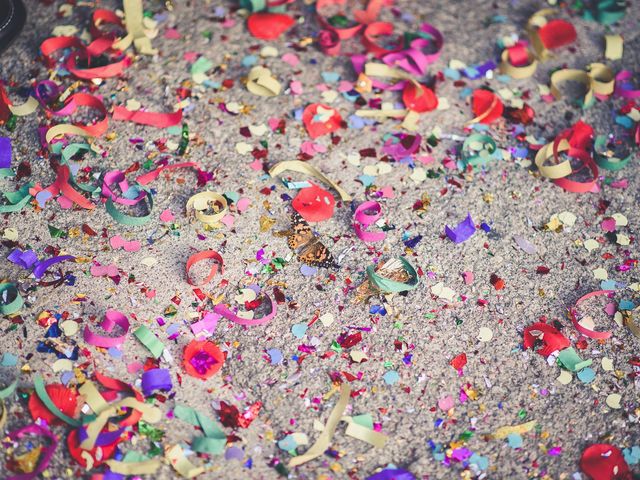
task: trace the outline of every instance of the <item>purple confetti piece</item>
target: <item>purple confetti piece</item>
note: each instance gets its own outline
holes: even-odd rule
[[[416,477],[407,470],[399,469],[386,469],[379,472],[368,477],[366,480],[415,480]]]
[[[513,237],[514,240],[521,249],[525,252],[529,254],[535,254],[536,252],[536,247],[528,241],[523,237],[515,235]]]
[[[11,168],[12,151],[12,147],[10,138],[6,137],[0,137],[0,168]]]
[[[475,225],[472,219],[470,214],[468,214],[465,220],[460,223],[453,229],[447,225],[445,227],[445,232],[448,238],[455,243],[461,243],[469,239],[474,234],[476,230]]]
[[[142,378],[142,386],[145,396],[149,396],[156,390],[168,391],[172,389],[172,383],[169,370],[167,369],[152,369],[143,373]]]
[[[314,276],[317,274],[318,270],[316,267],[314,267],[306,265],[302,265],[300,268],[301,273],[305,276],[309,277]]]
[[[30,250],[23,251],[17,248],[8,255],[7,259],[13,263],[18,265],[25,269],[29,269],[36,263],[38,259],[36,253]]]

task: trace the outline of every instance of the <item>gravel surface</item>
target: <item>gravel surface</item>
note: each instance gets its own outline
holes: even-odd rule
[[[26,302],[18,318],[2,317],[0,352],[18,355],[21,394],[7,400],[8,432],[31,421],[23,393],[30,394],[35,372],[43,375],[46,383],[60,382],[61,374],[51,370],[56,354],[35,351],[46,331],[36,320],[45,309],[94,327],[109,307],[127,314],[134,328],[143,323],[154,331],[172,356],[159,364],[170,369],[175,388],[156,402],[164,413],[183,403],[216,418],[220,400],[242,409],[262,401],[260,413],[248,428],[223,428],[242,452],[241,460],[190,456],[192,463],[205,466],[204,479],[279,478],[273,460],[286,464],[292,456],[276,444],[292,431],[307,434],[311,445],[320,433],[313,424],[326,421],[338,398],[332,378],[348,381],[353,393],[346,414],[370,414],[389,440],[383,449],[345,435],[345,424],[339,425],[331,443],[333,452],[289,471],[290,479],[364,478],[390,463],[424,478],[579,478],[579,459],[585,446],[603,441],[625,449],[640,444],[640,384],[629,361],[640,354],[639,339],[602,312],[605,301],[590,299],[581,310],[592,317],[598,329],[610,329],[614,336],[602,342],[579,336],[565,312],[585,293],[602,289],[592,270],[603,268],[617,283],[615,300],[637,298],[633,283],[639,280],[635,261],[627,272],[615,268],[638,256],[636,238],[640,217],[637,192],[640,185],[636,152],[630,164],[619,172],[604,172],[597,193],[566,193],[521,160],[502,160],[483,170],[462,173],[442,166],[462,143],[446,136],[465,136],[464,123],[472,118],[469,98],[461,91],[485,86],[525,92],[536,119],[525,132],[548,141],[580,119],[592,125],[598,135],[622,134],[613,117],[624,101],[611,98],[583,111],[568,100],[542,102],[537,85],[548,85],[549,72],[560,67],[579,68],[603,59],[603,34],[620,32],[625,39],[623,60],[608,61],[613,70],[638,69],[638,8],[630,8],[624,20],[608,28],[565,11],[560,16],[574,23],[579,39],[542,65],[531,79],[505,82],[492,78],[437,81],[436,92],[450,107],[423,115],[417,133],[423,136],[423,153],[434,161],[420,166],[433,174],[419,182],[407,162],[382,162],[383,135],[401,131],[395,119],[362,128],[340,128],[333,143],[328,135],[314,142],[323,149],[308,162],[339,183],[359,203],[368,197],[361,176],[375,166],[384,170],[372,180],[377,188],[392,187],[395,196],[379,200],[389,229],[383,243],[364,243],[353,234],[351,202],[338,202],[332,219],[312,226],[340,264],[339,270],[322,269],[307,277],[279,231],[288,229],[291,190],[264,172],[276,162],[295,159],[310,137],[293,111],[322,100],[323,72],[335,72],[350,83],[356,79],[347,57],[328,57],[300,40],[314,36],[319,28],[308,5],[301,2],[290,8],[299,23],[278,41],[266,42],[251,37],[231,1],[177,1],[169,14],[160,2],[144,2],[148,10],[161,14],[156,56],[136,56],[122,78],[104,80],[96,89],[108,107],[135,99],[150,111],[171,111],[179,88],[193,88],[185,119],[192,137],[185,160],[200,162],[214,178],[203,188],[189,169],[176,170],[153,181],[153,219],[141,228],[115,223],[101,204],[92,211],[62,208],[54,201],[0,217],[3,259],[15,246],[6,229],[16,229],[19,245],[47,258],[56,250],[87,260],[62,266],[75,277],[75,285],[41,286],[26,270],[2,259],[2,278],[19,283]],[[443,71],[453,59],[476,65],[497,57],[496,40],[512,34],[523,35],[527,17],[549,4],[533,1],[489,2],[468,1],[434,2],[397,0],[394,11],[384,10],[381,19],[394,22],[398,31],[412,31],[426,20],[441,31],[446,42],[439,60],[429,67],[429,78]],[[185,261],[194,251],[215,249],[225,258],[225,271],[201,289],[212,298],[232,302],[238,288],[257,283],[271,295],[275,286],[286,296],[273,322],[249,329],[221,319],[212,338],[228,355],[221,372],[204,382],[183,373],[182,350],[194,337],[187,325],[212,303],[199,301],[185,277]],[[50,74],[37,57],[39,45],[60,24],[87,29],[94,7],[116,9],[118,2],[79,2],[66,17],[57,14],[65,3],[28,0],[29,20],[21,36],[0,61],[0,78],[16,87],[47,78]],[[95,172],[122,168],[164,155],[180,142],[180,133],[111,120],[107,134],[94,142],[106,155],[81,160]],[[541,319],[557,321],[582,358],[593,360],[594,380],[588,385],[575,376],[567,386],[557,381],[561,368],[522,346],[523,328]],[[81,332],[63,341],[81,346],[70,387],[95,370],[138,386],[142,374],[130,365],[145,362],[149,352],[130,334],[120,354],[86,345]],[[422,274],[420,285],[410,292],[354,303],[354,287],[365,281],[365,268],[379,259],[405,255]],[[233,224],[210,232],[184,215],[187,198],[206,188],[250,199],[250,206],[241,213],[232,208]],[[56,177],[39,145],[38,126],[51,123],[42,112],[19,119],[15,132],[0,131],[13,140],[14,164],[27,161],[33,170],[28,180],[48,186]],[[265,44],[276,49],[275,56],[259,59],[283,85],[283,93],[273,98],[256,97],[244,87],[247,55],[259,56]],[[47,470],[47,479],[90,476],[70,457],[64,440],[71,427],[55,426],[61,442]],[[190,425],[163,415],[161,448],[179,443],[186,448],[197,431]],[[459,245],[444,236],[444,225],[456,225],[468,215],[489,227]],[[432,452],[435,448],[465,448],[489,462],[483,474],[469,462],[444,461]],[[490,436],[497,428],[536,420],[518,449]],[[215,65],[208,74],[212,87],[192,85],[189,52],[205,56]],[[628,247],[606,237],[600,222],[618,212],[629,220],[616,231],[630,238]],[[286,120],[286,133],[243,136],[242,127],[265,125],[273,118]],[[502,149],[516,145],[509,123],[501,122],[489,130]],[[90,274],[91,261],[119,267],[120,282]],[[113,250],[108,240],[116,235],[143,243],[140,251]],[[571,211],[576,223],[553,231],[545,228],[553,215]],[[361,327],[362,342],[340,351],[331,343]],[[334,323],[313,322],[302,339],[292,334],[292,326],[332,313]],[[265,272],[256,257],[261,252],[265,259],[284,258],[289,262],[276,273]],[[148,452],[153,442],[136,433],[134,442],[122,442],[122,450]],[[269,151],[256,170],[252,153],[237,153],[238,142]],[[339,95],[332,104],[346,121],[356,111],[353,103]],[[436,297],[432,287],[440,283],[456,292],[451,301]],[[374,148],[377,156],[349,162],[348,154]],[[443,140],[428,153],[425,140],[438,128]],[[464,351],[468,364],[458,373],[449,362]],[[605,401],[611,392],[622,395],[621,408],[612,410]],[[521,250],[513,236],[520,236],[536,247],[533,255]],[[151,478],[175,478],[175,471],[165,464]],[[233,116],[221,107],[235,101],[247,108]],[[413,206],[426,193],[431,203],[421,215]],[[294,96],[287,88],[291,81],[300,81],[304,92]],[[446,413],[437,404],[450,395],[455,406]],[[282,60],[284,54],[296,54],[301,62],[294,67]],[[504,280],[505,288],[497,291],[490,281],[492,274]],[[160,221],[159,214],[168,208],[176,218],[171,222]],[[1,178],[2,191],[15,189],[15,180]],[[65,238],[51,238],[49,225],[65,231]],[[582,242],[599,239],[599,249],[589,252]],[[477,339],[483,327],[493,332],[490,342]],[[354,363],[352,351],[363,351],[367,361]],[[264,216],[275,222],[268,231],[259,229]],[[398,93],[384,92],[383,101],[399,101]],[[411,249],[402,243],[419,235],[423,238]],[[74,79],[58,75],[55,79],[67,87]],[[99,234],[93,237],[82,233],[83,223]],[[474,282],[466,284],[461,272],[473,272]],[[603,358],[611,359],[614,370],[603,369]],[[11,88],[11,97],[20,104],[19,89]],[[369,308],[384,305],[384,317]],[[626,189],[612,186],[625,179]]]

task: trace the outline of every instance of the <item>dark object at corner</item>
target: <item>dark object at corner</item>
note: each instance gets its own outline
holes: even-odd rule
[[[0,53],[3,53],[11,44],[21,31],[26,21],[27,16],[25,7],[22,0],[0,0]]]

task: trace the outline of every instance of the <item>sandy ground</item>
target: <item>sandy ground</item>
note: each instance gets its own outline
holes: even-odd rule
[[[247,211],[233,213],[234,226],[208,232],[185,216],[186,199],[202,189],[186,168],[154,181],[153,221],[142,227],[127,227],[113,221],[101,205],[93,211],[65,210],[51,200],[42,211],[29,205],[19,213],[1,216],[0,229],[16,228],[20,245],[46,257],[48,247],[120,269],[121,283],[89,274],[91,262],[63,265],[75,278],[74,286],[43,287],[22,268],[2,260],[2,277],[19,283],[27,303],[19,318],[1,319],[1,352],[14,354],[29,371],[20,377],[20,391],[30,393],[33,373],[40,372],[47,383],[60,382],[61,374],[52,371],[55,354],[35,352],[46,331],[35,320],[46,309],[94,326],[108,308],[120,309],[133,323],[149,325],[174,358],[160,365],[171,369],[174,387],[164,402],[155,401],[166,414],[177,403],[195,407],[215,419],[220,400],[242,409],[262,401],[259,417],[246,429],[224,429],[238,436],[230,445],[242,449],[241,459],[188,457],[208,470],[201,478],[278,478],[273,461],[287,463],[292,456],[276,444],[289,433],[300,432],[315,440],[314,422],[325,422],[337,399],[331,377],[354,375],[347,414],[370,414],[389,440],[380,450],[345,435],[344,423],[338,427],[331,444],[338,455],[321,457],[290,471],[290,478],[365,478],[390,462],[423,478],[472,478],[478,473],[468,462],[446,465],[432,454],[433,445],[464,447],[487,460],[486,478],[579,478],[579,457],[588,444],[605,441],[624,449],[640,443],[639,386],[629,361],[640,353],[638,339],[601,312],[605,302],[594,300],[584,306],[600,329],[611,328],[613,337],[605,341],[587,340],[579,354],[594,361],[595,381],[586,385],[575,376],[568,386],[558,383],[559,367],[522,348],[522,329],[541,318],[558,319],[574,348],[581,338],[566,317],[566,310],[581,296],[601,287],[592,270],[602,267],[617,284],[616,300],[635,298],[629,285],[638,280],[637,267],[619,272],[616,267],[637,256],[636,237],[639,223],[637,155],[620,173],[603,173],[603,180],[628,180],[628,189],[613,188],[603,181],[599,193],[570,194],[511,159],[465,176],[442,167],[442,161],[460,142],[444,139],[432,152],[435,162],[424,167],[440,174],[416,183],[407,164],[389,163],[389,171],[374,178],[375,186],[391,186],[396,196],[380,200],[390,229],[383,243],[366,244],[353,235],[351,206],[339,201],[333,219],[313,226],[342,265],[338,271],[319,269],[315,276],[305,276],[283,238],[272,233],[288,228],[288,190],[280,181],[250,167],[254,157],[236,152],[237,142],[268,149],[265,165],[296,158],[302,142],[311,140],[292,111],[321,100],[322,72],[337,72],[344,81],[356,80],[346,57],[329,58],[313,47],[292,48],[319,29],[308,8],[299,4],[292,10],[303,15],[298,26],[277,42],[261,42],[249,36],[241,16],[230,12],[231,2],[180,1],[169,15],[159,3],[148,2],[150,10],[162,14],[156,57],[137,56],[123,78],[104,81],[96,90],[109,106],[135,99],[151,111],[168,111],[176,100],[176,90],[191,80],[186,52],[200,53],[222,68],[208,73],[211,82],[233,81],[230,89],[195,87],[185,119],[192,136],[186,160],[201,162],[215,177],[206,187],[217,192],[236,192],[252,201]],[[472,117],[468,100],[460,98],[461,89],[486,86],[527,91],[537,119],[525,132],[548,139],[581,118],[603,135],[621,131],[612,120],[621,100],[604,101],[584,112],[567,101],[541,102],[537,84],[548,84],[549,71],[564,65],[575,69],[603,59],[603,35],[607,30],[625,35],[624,59],[609,63],[615,71],[638,67],[638,10],[632,7],[623,21],[610,28],[573,16],[579,41],[540,67],[532,79],[503,83],[494,79],[466,80],[463,88],[447,78],[437,84],[437,92],[451,107],[422,116],[418,132],[426,139],[437,126],[446,134],[465,135],[461,127]],[[269,325],[247,329],[222,320],[211,338],[229,353],[221,372],[205,382],[185,375],[181,365],[182,349],[194,338],[187,324],[211,303],[200,304],[184,275],[188,255],[203,249],[217,249],[225,257],[225,274],[201,289],[231,303],[238,287],[256,283],[270,292],[276,284],[287,298]],[[405,18],[382,14],[404,32],[427,20],[442,32],[446,42],[440,59],[428,69],[431,76],[443,70],[452,59],[475,65],[496,57],[496,39],[523,30],[527,18],[545,2],[398,2],[396,8]],[[309,161],[349,192],[358,203],[366,199],[365,187],[358,180],[367,165],[379,165],[384,133],[399,131],[398,122],[390,120],[373,127],[340,129],[335,146],[326,136],[317,141],[327,149]],[[0,77],[24,86],[49,74],[37,58],[38,46],[58,24],[87,28],[93,6],[76,6],[67,18],[56,18],[60,0],[48,5],[29,0],[29,22],[18,42],[1,58]],[[97,172],[126,167],[156,156],[161,143],[180,141],[177,133],[112,120],[106,136],[95,141],[108,155],[82,160]],[[364,269],[377,258],[404,255],[424,273],[418,288],[406,294],[355,305],[353,287],[365,280]],[[85,344],[80,333],[64,341],[81,346],[82,354],[73,365],[89,375],[95,370],[139,386],[140,372],[129,373],[127,366],[144,361],[149,353],[130,335],[119,356]],[[38,146],[37,127],[46,120],[42,113],[20,119],[13,133],[14,163],[30,162],[33,181],[47,186],[55,177]],[[277,49],[276,56],[260,59],[286,87],[293,80],[300,81],[305,92],[295,96],[286,91],[273,98],[254,97],[240,82],[249,70],[242,62],[247,55],[258,55],[265,43]],[[443,236],[444,225],[459,222],[468,214],[492,227],[458,246]],[[160,446],[179,444],[186,448],[196,432],[191,425],[165,417],[157,426],[165,432]],[[89,475],[69,457],[62,441],[47,471],[49,479]],[[489,435],[498,428],[535,420],[537,424],[517,449]],[[617,212],[628,217],[628,226],[617,229],[632,240],[624,247],[605,238],[599,222]],[[20,394],[9,399],[7,431],[29,423],[26,402]],[[244,137],[240,127],[266,124],[271,117],[286,120],[286,133]],[[337,354],[330,348],[342,333],[355,333],[362,326],[362,342]],[[553,214],[572,212],[578,220],[557,233],[543,228]],[[291,260],[278,273],[263,273],[255,255],[262,249],[265,257]],[[330,312],[336,320],[328,326],[315,321],[301,339],[292,334],[292,326]],[[137,253],[111,249],[108,240],[116,234],[143,244]],[[374,147],[378,158],[362,158],[360,166],[347,162],[347,154]],[[457,292],[452,302],[435,297],[431,288],[440,282]],[[152,441],[136,433],[136,444],[124,442],[121,450],[148,451]],[[346,120],[356,108],[340,95],[333,104]],[[236,116],[221,111],[220,103],[248,104],[247,112]],[[432,203],[421,217],[411,207],[427,192]],[[468,361],[461,374],[449,365],[452,358],[465,351]],[[519,249],[512,236],[520,235],[536,247],[535,255]],[[622,395],[621,409],[610,409],[604,401],[611,392]],[[589,253],[581,243],[590,238],[602,239],[599,249]],[[516,143],[510,134],[494,133],[502,148]],[[295,68],[281,59],[286,53],[296,53],[301,63]],[[177,474],[165,464],[153,478],[172,478]],[[506,287],[498,292],[489,281],[493,273],[504,280]],[[452,395],[454,408],[444,413],[437,402]],[[268,232],[259,231],[263,215],[276,221]],[[172,223],[161,222],[158,215],[168,208],[176,217]],[[363,351],[368,361],[353,363],[349,351]],[[51,238],[49,224],[67,232],[66,238]],[[422,234],[422,240],[408,251],[402,241]],[[477,340],[482,326],[494,333],[489,342]],[[283,360],[272,365],[269,349],[278,349]],[[398,372],[399,380],[391,385],[383,377],[389,371]],[[84,223],[99,234],[93,238],[79,232]],[[384,300],[387,316],[369,313]],[[60,425],[53,430],[63,441],[70,428]],[[474,283],[466,285],[461,272],[474,272]],[[165,38],[168,28],[176,28],[181,38]],[[301,360],[300,345],[316,347]],[[612,359],[614,371],[603,370],[604,357]],[[493,15],[504,15],[504,23],[486,23]],[[3,179],[2,190],[15,189],[13,180]],[[383,93],[382,99],[399,101],[396,93]],[[14,246],[5,238],[2,257]],[[535,272],[540,265],[551,269],[545,276]],[[99,2],[103,8],[113,8],[116,2]],[[156,292],[151,300],[144,293],[145,287]],[[157,264],[142,264],[151,256]],[[65,86],[73,80],[58,77]]]

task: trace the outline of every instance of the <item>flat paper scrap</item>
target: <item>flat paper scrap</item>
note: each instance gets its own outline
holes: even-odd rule
[[[163,343],[158,339],[156,335],[151,332],[146,326],[142,325],[134,331],[134,334],[138,339],[152,354],[156,359],[160,357],[164,349]]]
[[[622,35],[616,34],[614,35],[605,35],[605,58],[612,60],[617,60],[622,58],[623,54],[623,40]]]
[[[461,243],[469,239],[475,232],[475,225],[472,219],[470,214],[468,214],[465,220],[460,223],[453,229],[447,225],[445,227],[445,232],[448,238],[455,243]]]
[[[535,421],[530,421],[523,424],[512,426],[506,426],[498,428],[494,433],[493,437],[497,439],[501,439],[505,438],[511,434],[523,434],[528,432],[532,430],[536,426],[537,422]]]

